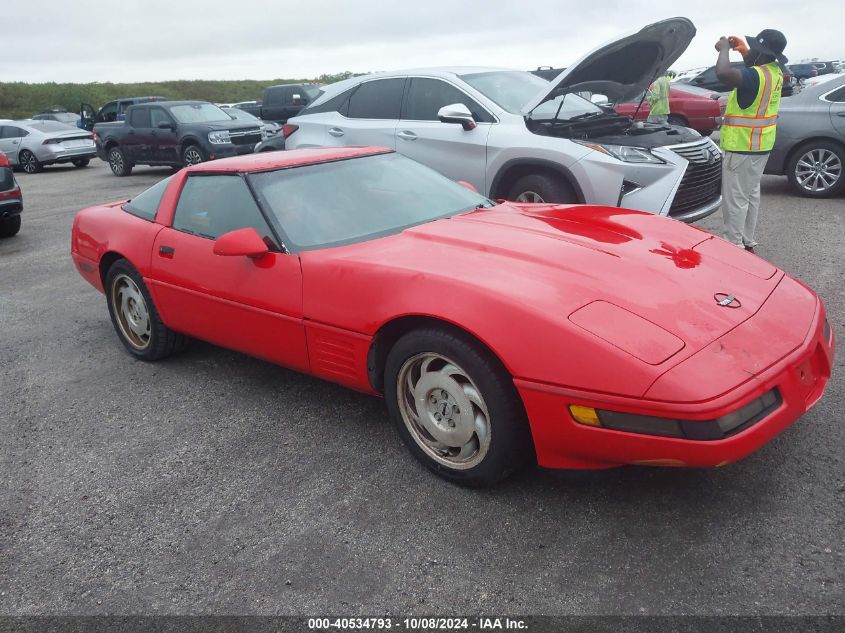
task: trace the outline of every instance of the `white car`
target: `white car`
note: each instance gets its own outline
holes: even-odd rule
[[[598,105],[576,94],[590,92],[624,100],[642,92],[679,58],[695,34],[695,26],[683,17],[652,24],[635,33],[610,42],[576,62],[550,82],[525,71],[491,68],[438,68],[377,73],[332,84],[284,127],[285,148],[363,145],[386,146],[431,167],[453,179],[466,181],[489,197],[534,202],[576,202],[628,207],[692,222],[713,213],[721,204],[721,151],[711,140],[686,127],[638,122],[614,112],[611,105]]]
[[[69,162],[78,167],[87,166],[91,158],[96,157],[96,148],[90,132],[55,121],[47,120],[0,120],[0,152],[5,153],[11,165],[22,169],[27,173],[37,173],[46,165]]]

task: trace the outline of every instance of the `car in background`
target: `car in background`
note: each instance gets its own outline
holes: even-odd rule
[[[80,275],[105,297],[114,330],[126,352],[140,361],[157,361],[184,350],[190,336],[383,398],[390,419],[411,454],[439,476],[461,485],[491,486],[533,461],[547,468],[605,468],[627,464],[713,468],[742,459],[781,433],[821,399],[833,367],[835,340],[820,297],[776,266],[703,231],[649,214],[612,207],[495,202],[387,148],[352,147],[287,151],[221,160],[184,169],[131,199],[92,207],[77,213],[71,231],[71,257]]]
[[[320,95],[321,84],[283,84],[264,88],[262,100],[254,105],[242,105],[238,104],[234,106],[248,112],[262,121],[271,121],[282,125],[290,118],[297,115],[304,107]]]
[[[278,134],[282,128],[280,124],[270,121],[263,121],[246,111],[239,108],[231,107],[221,107],[221,109],[234,119],[243,122],[248,122],[260,125],[262,132],[262,138],[266,138]]]
[[[128,108],[132,105],[157,101],[162,101],[167,98],[159,96],[145,96],[143,97],[132,97],[119,99],[109,102],[97,111],[89,104],[83,102],[80,106],[80,113],[81,127],[89,131],[93,130],[95,124],[100,123],[120,121],[124,120]]]
[[[799,83],[809,78],[818,76],[819,73],[817,68],[812,64],[808,63],[802,63],[798,64],[790,64],[788,67]]]
[[[81,127],[81,119],[77,114],[68,112],[63,109],[51,109],[32,116],[30,120],[50,120],[55,121],[76,127]]]
[[[835,62],[831,61],[827,61],[825,62],[812,62],[812,65],[816,67],[819,75],[834,74],[838,72]]]
[[[13,171],[5,154],[0,151],[0,238],[12,237],[19,232],[21,225],[21,214],[23,210],[23,199],[21,190],[15,178]]]
[[[94,129],[97,153],[101,159],[107,162],[115,176],[128,176],[135,165],[139,164],[179,168],[219,158],[251,153],[262,138],[259,122],[239,122],[214,104],[201,101],[158,101],[129,106],[125,121],[97,124]]]
[[[388,72],[349,79],[326,87],[324,93],[284,127],[287,149],[328,146],[377,145],[390,147],[455,179],[468,182],[490,198],[537,202],[584,202],[633,208],[692,222],[713,213],[721,203],[721,152],[712,141],[687,128],[639,122],[595,105],[577,93],[590,90],[622,99],[645,91],[655,72],[664,72],[683,52],[695,34],[694,24],[682,17],[657,23],[606,44],[579,60],[550,82],[525,71],[494,68],[454,67]],[[619,68],[612,80],[605,79],[607,67]],[[656,69],[653,59],[661,59]]]
[[[697,74],[691,75],[684,79],[676,78],[675,82],[680,84],[685,83],[702,88],[721,93],[727,93],[732,91],[732,88],[722,83],[716,74],[716,66],[714,65]],[[781,65],[781,69],[783,73],[783,83],[781,91],[781,96],[789,96],[793,94],[796,82],[796,79],[790,67]],[[731,62],[732,67],[738,69],[745,68],[744,62]]]
[[[286,150],[285,143],[284,130],[283,133],[274,135],[269,137],[257,145],[254,151],[257,153]]]
[[[19,168],[28,173],[39,173],[45,165],[70,163],[79,168],[87,166],[91,158],[97,155],[92,133],[51,120],[22,120],[18,121],[0,120],[0,152],[5,153],[11,165]]]
[[[670,84],[669,101],[671,113],[668,118],[669,123],[694,129],[703,135],[708,136],[719,127],[719,120],[721,116],[720,94],[709,90],[686,84]],[[643,95],[638,95],[636,98],[615,104],[614,108],[618,113],[636,118],[636,120],[646,120],[650,112],[650,106],[647,100],[643,99]]]
[[[786,175],[794,190],[803,196],[815,198],[835,196],[845,191],[845,89],[845,75],[834,75],[834,79],[805,87],[799,94],[782,101],[779,109],[776,141],[765,168],[765,174]]]

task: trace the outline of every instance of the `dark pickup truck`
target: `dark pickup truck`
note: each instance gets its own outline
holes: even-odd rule
[[[317,84],[284,84],[266,88],[263,92],[262,101],[255,105],[249,105],[235,106],[263,120],[284,124],[288,119],[297,115],[303,107],[309,103],[319,95],[321,86]]]
[[[99,123],[94,126],[94,133],[98,156],[107,162],[115,176],[128,176],[135,164],[171,166],[177,168],[215,159],[251,153],[263,137],[258,124],[236,121],[217,106],[210,103],[199,101],[161,101],[130,106],[123,122]]]
[[[156,96],[146,96],[142,97],[130,97],[120,99],[109,102],[97,111],[89,103],[82,103],[80,106],[80,114],[79,123],[74,123],[85,130],[92,131],[96,123],[120,121],[124,121],[127,108],[133,105],[154,101],[164,101],[166,97]]]

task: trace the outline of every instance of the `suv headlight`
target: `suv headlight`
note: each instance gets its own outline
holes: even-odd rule
[[[573,140],[577,143],[603,153],[624,162],[637,163],[666,164],[663,160],[651,153],[651,151],[645,148],[630,146],[607,144],[592,143],[587,141]]]
[[[229,131],[223,130],[225,131],[213,131],[208,134],[208,139],[210,143],[215,144],[225,144],[231,142]]]

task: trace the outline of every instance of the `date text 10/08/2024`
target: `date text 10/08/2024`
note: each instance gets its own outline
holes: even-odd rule
[[[438,630],[447,631],[474,630],[486,631],[505,630],[525,630],[529,627],[524,620],[516,618],[484,617],[467,618],[427,617],[396,618],[386,617],[356,617],[344,618],[308,618],[308,629],[319,631],[342,630],[372,630],[376,631],[399,630],[434,631]]]

